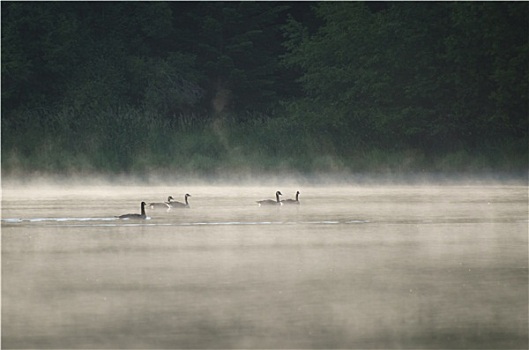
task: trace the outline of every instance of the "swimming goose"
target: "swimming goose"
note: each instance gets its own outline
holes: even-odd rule
[[[167,202],[159,203],[150,203],[149,205],[150,209],[158,209],[156,208],[163,209],[167,209],[171,208],[170,204],[172,199],[173,200],[175,199],[171,196],[169,196],[167,200]]]
[[[185,194],[185,203],[180,202],[176,201],[171,201],[167,204],[172,208],[190,208],[188,201],[188,197],[192,197],[191,196],[190,194]]]
[[[145,208],[146,203],[145,202],[141,202],[141,214],[126,214],[118,216],[119,219],[146,219]]]
[[[299,200],[299,196],[300,192],[298,191],[296,192],[295,201],[294,199],[290,199],[282,200],[281,202],[284,204],[293,204],[298,205],[300,204]]]
[[[279,196],[282,195],[280,191],[277,191],[276,194],[276,200],[269,199],[257,201],[257,202],[259,205],[259,207],[263,205],[282,205],[281,201],[279,200]]]

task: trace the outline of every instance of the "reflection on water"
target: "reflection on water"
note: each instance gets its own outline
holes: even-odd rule
[[[145,186],[53,189],[39,192],[32,189],[4,189],[2,207],[2,342],[3,348],[527,348],[528,240],[527,187],[506,186],[466,187],[412,187],[280,188],[285,195],[300,190],[300,207],[258,208],[255,200],[271,197],[277,188],[249,187],[194,187],[182,189]],[[142,200],[152,202],[189,192],[194,196],[189,210],[147,210],[150,220],[118,220],[114,216],[133,211]]]

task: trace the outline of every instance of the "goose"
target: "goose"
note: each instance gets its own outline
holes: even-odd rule
[[[146,203],[145,202],[141,202],[141,214],[126,214],[118,216],[119,219],[146,219],[145,208]]]
[[[170,204],[172,199],[173,200],[175,199],[171,196],[170,195],[167,199],[167,202],[150,203],[149,205],[150,209],[155,209],[159,208],[164,209],[169,209],[171,208]]]
[[[176,201],[169,201],[168,203],[169,207],[174,208],[190,208],[188,201],[188,197],[192,197],[191,196],[190,194],[185,194],[185,203],[180,202]]]
[[[291,204],[298,205],[300,204],[299,200],[299,196],[300,192],[298,191],[297,190],[295,197],[297,199],[288,199],[280,201],[284,204],[288,204],[289,205]]]
[[[279,196],[283,194],[279,191],[276,191],[276,200],[269,199],[257,201],[257,202],[259,205],[259,207],[265,205],[282,205],[282,203],[279,199]]]

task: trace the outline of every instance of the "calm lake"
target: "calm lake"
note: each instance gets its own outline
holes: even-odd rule
[[[207,186],[93,186],[79,187],[4,187],[2,194],[2,348],[180,349],[184,348],[528,348],[528,190],[526,186],[489,185],[297,187]],[[190,209],[147,210],[148,220],[118,220],[115,215],[140,212],[140,202],[164,202],[169,195],[182,202],[186,193],[190,193]],[[285,200],[300,190],[300,205],[259,208],[255,200],[274,199],[275,190],[281,191]]]

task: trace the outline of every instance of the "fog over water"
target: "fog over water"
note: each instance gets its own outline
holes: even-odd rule
[[[3,182],[2,193],[2,348],[321,348],[528,348],[528,188],[526,183],[455,183],[407,185],[389,184],[316,184],[309,181],[273,179],[255,186],[248,180],[230,184],[128,182],[78,183]],[[146,210],[147,220],[119,220],[115,216],[128,213],[140,213],[140,202],[164,202],[169,195],[182,202],[188,192],[190,209]],[[256,200],[273,199],[279,189],[283,199],[293,198],[299,189],[301,205],[258,207]]]

